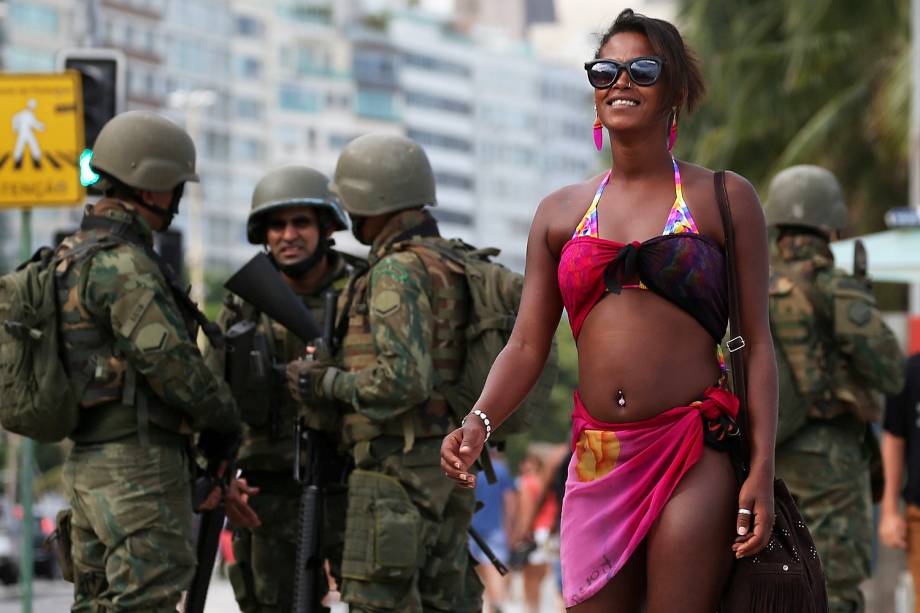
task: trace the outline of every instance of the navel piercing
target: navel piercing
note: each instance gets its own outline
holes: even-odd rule
[[[621,407],[625,407],[627,403],[624,392],[620,389],[617,393],[617,404]]]

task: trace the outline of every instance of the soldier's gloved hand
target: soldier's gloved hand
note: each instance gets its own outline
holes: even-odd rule
[[[332,385],[337,374],[337,369],[319,361],[302,359],[289,362],[287,368],[287,382],[289,392],[297,404],[314,407],[332,402]]]
[[[236,431],[225,433],[212,430],[205,430],[200,433],[198,441],[198,446],[204,456],[209,460],[221,460],[234,459],[242,441],[240,433]]]

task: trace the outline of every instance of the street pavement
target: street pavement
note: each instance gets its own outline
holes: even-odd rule
[[[867,600],[866,613],[911,613],[910,601],[912,597],[909,577],[905,570],[903,553],[881,548],[875,576],[863,585]],[[33,613],[58,613],[68,611],[72,596],[72,585],[62,581],[39,580],[34,583]],[[205,613],[230,613],[238,610],[228,581],[215,574],[205,609]],[[19,613],[21,609],[18,586],[0,587],[0,613]],[[539,613],[557,613],[560,609],[552,580],[548,577],[542,587],[541,608]],[[514,601],[503,608],[503,613],[525,613],[521,600],[521,587],[519,577],[514,577],[511,593]],[[332,613],[347,613],[347,607],[341,603],[333,605]]]
[[[59,613],[68,611],[72,600],[72,585],[63,581],[52,581],[43,580],[34,582],[33,613]],[[215,573],[206,602],[205,613],[229,613],[238,611],[229,582]],[[0,587],[0,613],[20,613],[21,607],[18,586]],[[554,613],[560,609],[556,608],[556,599],[553,585],[549,579],[543,585],[541,613]],[[519,602],[510,604],[503,609],[503,613],[524,613],[524,608]],[[347,606],[341,603],[332,604],[331,613],[347,613]],[[520,581],[514,581],[511,594],[516,594],[520,600]]]

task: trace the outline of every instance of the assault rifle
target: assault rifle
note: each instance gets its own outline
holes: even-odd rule
[[[219,545],[220,534],[225,523],[225,508],[222,500],[216,508],[201,513],[196,551],[197,563],[195,573],[186,598],[184,609],[184,613],[203,613],[211,576]],[[207,498],[208,494],[216,487],[225,488],[229,478],[236,472],[234,462],[229,462],[222,476],[218,474],[219,466],[222,460],[209,461],[206,474],[196,481],[194,499],[196,507]]]
[[[225,284],[226,288],[284,327],[321,355],[328,353],[332,344],[336,296],[334,291],[326,291],[324,327],[321,331],[312,314],[284,281],[265,254],[258,254]],[[321,575],[322,561],[319,552],[319,531],[321,524],[321,508],[320,459],[314,437],[318,434],[306,427],[303,418],[296,418],[295,423],[293,477],[302,484],[298,524],[298,543],[294,592],[294,613],[307,613],[316,610],[316,585]],[[286,365],[272,363],[267,348],[259,346],[265,339],[254,334],[256,324],[244,321],[237,332],[233,327],[228,335],[228,346],[249,353],[249,373],[237,373],[242,377],[248,376],[258,382],[262,376],[268,385],[255,387],[268,390],[274,387],[268,379],[275,373],[284,374]],[[237,359],[235,364],[247,364],[247,359]],[[307,458],[306,466],[301,462],[305,449]]]

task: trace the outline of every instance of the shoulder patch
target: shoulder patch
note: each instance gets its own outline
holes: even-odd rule
[[[154,298],[155,294],[151,289],[145,289],[138,298],[131,308],[129,312],[122,314],[118,314],[121,321],[119,332],[123,337],[130,337],[139,322]],[[121,304],[117,303],[116,309]]]
[[[379,316],[385,317],[397,311],[401,304],[401,298],[399,292],[389,289],[374,293],[370,307]]]
[[[848,319],[854,324],[858,326],[864,326],[871,320],[872,312],[870,305],[862,301],[854,301],[849,307],[847,313]]]
[[[161,323],[155,322],[146,325],[138,331],[135,342],[138,349],[145,352],[158,350],[163,348],[169,338],[169,329]]]

